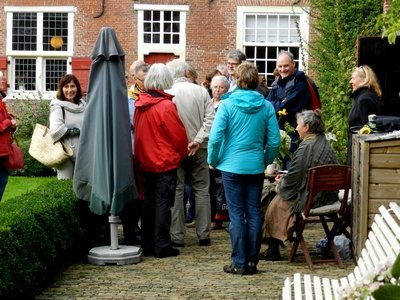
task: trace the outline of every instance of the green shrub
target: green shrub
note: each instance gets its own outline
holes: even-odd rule
[[[12,172],[13,175],[34,176],[54,176],[55,172],[54,170],[45,166],[34,159],[28,154],[32,134],[36,123],[39,123],[48,126],[49,118],[49,109],[50,101],[40,99],[30,100],[26,99],[26,100],[21,101],[18,118],[18,127],[17,136],[19,144],[24,153],[25,165],[24,169]]]
[[[76,203],[76,198],[73,192],[71,179],[60,181],[55,179],[48,184],[26,194],[13,198],[6,202],[0,202],[0,299],[15,299],[25,297],[31,298],[67,263],[78,254],[77,244],[81,239],[83,233],[75,211]]]

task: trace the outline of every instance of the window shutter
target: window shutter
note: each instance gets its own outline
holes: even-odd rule
[[[6,91],[7,89],[7,57],[5,56],[0,56],[0,71],[2,71],[3,75],[3,80],[4,81],[0,82],[0,91]]]
[[[86,96],[88,83],[90,69],[92,61],[91,58],[79,58],[73,57],[71,63],[72,68],[72,72],[78,79],[80,83],[82,89],[82,93]]]

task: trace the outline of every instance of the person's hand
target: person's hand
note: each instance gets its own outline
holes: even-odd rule
[[[275,182],[278,183],[280,182],[284,175],[285,174],[279,174],[275,176]]]
[[[66,133],[65,133],[63,137],[66,138],[73,137],[79,135],[80,135],[80,129],[78,128],[71,128],[73,129],[68,129]]]
[[[196,142],[190,142],[188,145],[188,156],[191,156],[195,155],[198,150],[200,146],[200,144]]]
[[[12,128],[16,128],[18,125],[17,121],[15,119],[11,119],[11,126]]]
[[[214,170],[215,170],[215,167],[211,165],[209,165],[209,169]]]

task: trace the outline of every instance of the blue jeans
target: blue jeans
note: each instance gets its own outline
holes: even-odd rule
[[[232,262],[234,267],[242,269],[246,268],[249,262],[258,263],[258,256],[261,244],[261,211],[260,207],[262,190],[264,178],[264,174],[249,175],[237,174],[226,172],[222,172],[223,185],[228,206],[230,221],[229,229],[232,247]]]
[[[6,185],[8,181],[8,171],[4,166],[0,166],[0,201],[2,198],[3,194],[5,190]]]

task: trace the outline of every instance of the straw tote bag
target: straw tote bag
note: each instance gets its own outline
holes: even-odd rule
[[[73,150],[68,146],[61,141],[53,142],[53,141],[50,135],[49,130],[46,126],[40,124],[36,124],[33,133],[29,150],[29,154],[38,161],[46,166],[51,168],[59,166],[73,155]]]

